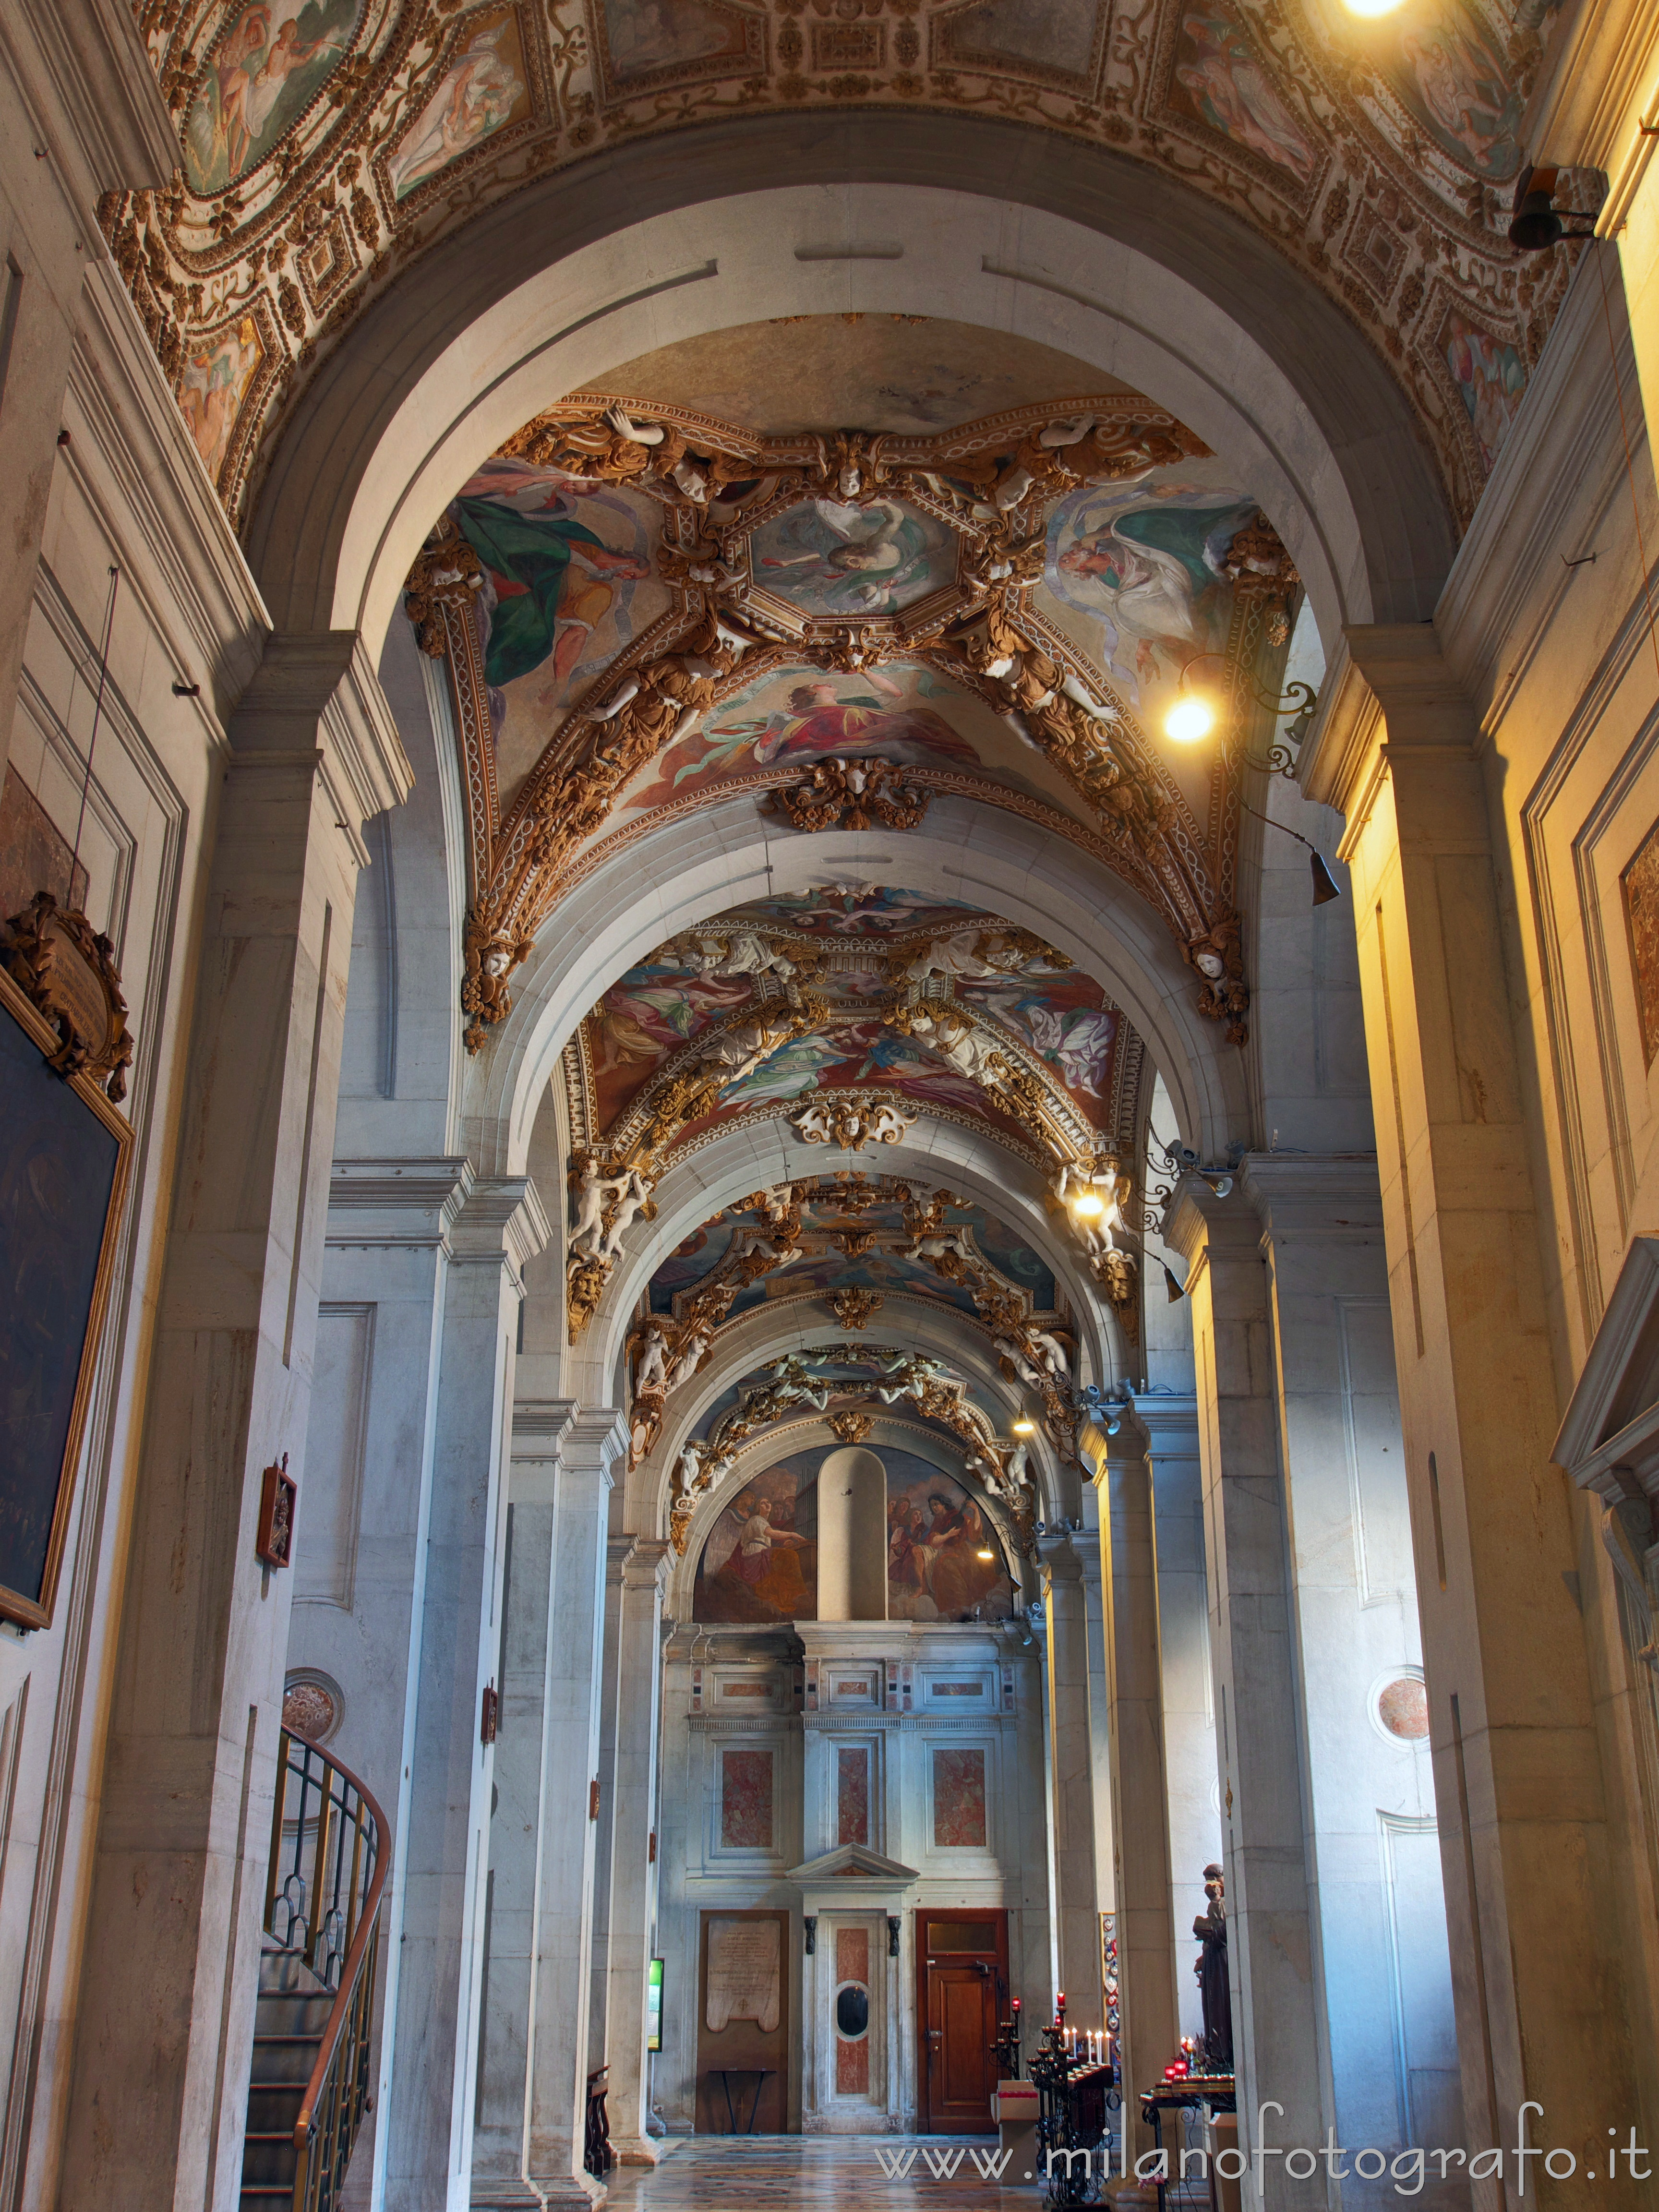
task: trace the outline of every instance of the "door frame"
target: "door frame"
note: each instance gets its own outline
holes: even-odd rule
[[[932,2111],[932,2046],[928,2040],[928,1970],[930,1960],[925,1937],[930,1922],[994,1923],[997,1938],[994,1952],[975,1949],[941,1954],[964,1965],[978,1960],[995,1959],[993,1972],[1000,1996],[999,2013],[1011,1991],[1008,1978],[1008,1914],[1006,1907],[977,1909],[960,1906],[932,1907],[915,1906],[914,1934],[916,1971],[915,2011],[916,2088],[916,2123],[918,2133],[965,2132],[958,2120],[933,2120]],[[994,2132],[988,2104],[986,2132]]]

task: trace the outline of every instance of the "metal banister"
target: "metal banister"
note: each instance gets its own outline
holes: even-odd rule
[[[296,2166],[293,2212],[331,2212],[363,2112],[367,2110],[371,2016],[381,1904],[390,1864],[390,1826],[378,1802],[359,1777],[307,1736],[284,1726],[281,1735],[264,1926],[283,1952],[300,1958],[334,1997],[294,2128]]]

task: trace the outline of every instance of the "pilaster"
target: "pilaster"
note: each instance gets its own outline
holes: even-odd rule
[[[1170,1920],[1173,1940],[1178,2033],[1201,2033],[1201,2006],[1190,1965],[1195,1954],[1190,1925],[1206,1908],[1203,1868],[1222,1857],[1222,1820],[1215,1801],[1218,1793],[1216,1721],[1212,1677],[1203,1521],[1203,1490],[1196,1400],[1193,1395],[1159,1391],[1135,1394],[1130,1403],[1144,1437],[1152,1495],[1156,1562],[1159,1671],[1169,1839]]]
[[[1302,769],[1304,787],[1346,813],[1343,854],[1353,873],[1405,1451],[1422,1623],[1467,2124],[1471,2141],[1500,2141],[1523,2100],[1544,2102],[1553,2141],[1602,2142],[1635,2106],[1626,2044],[1608,2041],[1595,2022],[1626,2012],[1607,1790],[1577,1588],[1583,1507],[1549,1459],[1559,1416],[1545,1287],[1543,1240],[1528,1138],[1525,1071],[1504,944],[1507,910],[1475,717],[1427,625],[1351,628]],[[1576,2185],[1537,2178],[1542,2203],[1565,2203]],[[1493,2184],[1475,2184],[1477,2203],[1497,2203]]]
[[[1101,1566],[1108,1599],[1108,1733],[1110,1747],[1125,2123],[1132,2149],[1151,2148],[1152,2136],[1140,2121],[1138,2094],[1158,2080],[1178,2041],[1158,1614],[1158,1561],[1151,1474],[1143,1437],[1127,1423],[1111,1437],[1096,1472]]]
[[[602,1759],[602,1790],[611,1796],[605,1961],[608,1989],[602,2061],[609,2063],[608,2106],[612,2147],[621,2164],[656,2164],[659,2152],[647,2131],[649,2062],[647,2051],[646,1986],[655,1923],[658,1759],[660,1718],[662,1601],[672,1561],[667,1540],[640,1537],[630,1541],[616,1592],[619,1618],[615,1648],[615,1715],[608,1754]],[[596,1998],[600,1948],[595,1942]]]
[[[550,1234],[538,1193],[528,1177],[477,1177],[449,1231],[451,1255],[445,1285],[431,1508],[421,1619],[416,1721],[404,1886],[388,1932],[398,1980],[386,2182],[389,2202],[457,2206],[466,2203],[475,2111],[474,2090],[487,1899],[487,1837],[495,1753],[481,1727],[483,1691],[498,1677],[501,1653],[501,1589],[507,1492],[501,1475],[522,1268]]]
[[[1060,1985],[1066,1992],[1068,2021],[1081,2030],[1104,2027],[1100,1930],[1100,1885],[1097,1856],[1105,1839],[1096,1835],[1090,1699],[1090,1671],[1084,1566],[1068,1536],[1040,1543],[1046,1618],[1056,1925]]]
[[[1305,1793],[1283,1468],[1280,1462],[1271,1318],[1259,1223],[1241,1194],[1218,1200],[1203,1183],[1188,1179],[1171,1206],[1167,1238],[1187,1259],[1202,1462],[1212,1652],[1221,1739],[1222,1799],[1240,2149],[1254,2152],[1255,2110],[1263,2099],[1285,2107],[1273,2124],[1277,2142],[1317,2145],[1333,2120],[1322,2090],[1316,1934],[1304,1820]],[[1322,2179],[1285,2177],[1282,2161],[1269,2166],[1261,2198],[1273,2208],[1310,2208],[1325,2201]]]
[[[598,1818],[594,1784],[604,1790],[599,1767],[604,1606],[611,1468],[626,1447],[627,1425],[619,1410],[605,1408],[580,1413],[564,1441],[556,1518],[551,1598],[556,1620],[544,1721],[540,1869],[528,2128],[528,2173],[548,2204],[583,2211],[606,2193],[582,2168]]]
[[[238,2195],[261,1914],[292,1577],[262,1567],[252,1552],[264,1468],[286,1454],[304,1498],[307,1425],[361,820],[404,796],[410,773],[359,638],[276,638],[234,719],[206,896],[179,1147],[181,1168],[161,1275],[85,1949],[88,1960],[66,2136],[62,2199],[169,2212],[180,2202],[228,2209]]]
[[[536,1992],[546,1717],[556,1628],[552,1607],[561,1455],[578,1412],[574,1401],[519,1401],[514,1406],[497,1741],[493,1774],[495,1796],[490,1824],[487,1900],[488,1931],[477,2120],[471,2169],[472,2206],[541,2206],[544,2198],[527,2179],[529,2087]]]

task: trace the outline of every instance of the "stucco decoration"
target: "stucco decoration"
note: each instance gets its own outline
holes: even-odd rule
[[[239,380],[230,434],[204,452],[228,510],[239,517],[259,455],[340,335],[415,257],[529,180],[635,139],[751,113],[867,109],[993,114],[1143,161],[1249,223],[1364,331],[1408,395],[1438,463],[1454,516],[1468,520],[1492,451],[1468,409],[1445,333],[1461,324],[1468,352],[1524,380],[1571,273],[1569,252],[1516,264],[1503,236],[1524,106],[1559,11],[1530,0],[1422,0],[1369,25],[1328,0],[864,0],[864,5],[714,0],[491,0],[473,8],[428,0],[138,0],[137,15],[180,133],[179,173],[162,191],[109,196],[100,219],[167,372],[178,386],[213,334],[252,326],[269,337],[268,374]]]
[[[472,948],[463,998],[472,1051],[511,1008],[510,973],[569,890],[624,846],[694,809],[745,793],[798,830],[917,827],[936,793],[975,796],[1083,846],[1155,907],[1194,970],[1196,1003],[1243,1043],[1248,1000],[1235,890],[1240,748],[1231,741],[1176,757],[1149,729],[1180,686],[1201,679],[1247,742],[1276,686],[1301,582],[1270,526],[1192,432],[1146,399],[1120,392],[1063,397],[923,436],[857,430],[775,435],[622,393],[563,402],[517,431],[447,507],[409,576],[407,608],[423,650],[449,659],[469,811]]]

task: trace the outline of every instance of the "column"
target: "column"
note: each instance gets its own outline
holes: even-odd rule
[[[451,1231],[473,1184],[471,1164],[461,1156],[334,1160],[307,1444],[305,1526],[300,1535],[286,1668],[318,1668],[343,1688],[343,1717],[331,1748],[368,1784],[391,1822],[391,1895],[401,1895],[416,1718],[422,1587],[428,1537],[441,1328]],[[383,2190],[393,2059],[385,1991],[393,1965],[382,1944],[380,1987],[375,1996],[373,2106],[353,2154],[353,2172],[373,2168],[375,2191]]]
[[[594,1876],[590,1978],[587,2069],[591,2074],[606,2064],[608,2012],[610,1991],[609,1956],[611,1892],[614,1829],[614,1776],[620,1684],[618,1656],[622,1627],[622,1590],[624,1569],[632,1554],[635,1539],[626,1534],[607,1541],[600,1669],[600,1720],[596,1771],[599,1783],[594,1841]]]
[[[1470,2143],[1511,2142],[1521,2102],[1542,2101],[1552,2142],[1598,2144],[1629,2126],[1636,2094],[1626,2041],[1603,2025],[1625,2014],[1619,1886],[1607,1833],[1607,1796],[1583,1630],[1575,1601],[1583,1504],[1549,1459],[1559,1413],[1547,1313],[1545,1249],[1532,1173],[1515,1000],[1504,942],[1514,879],[1495,848],[1477,720],[1426,625],[1352,629],[1303,784],[1349,816],[1341,855],[1352,868],[1407,1467],[1429,1698],[1465,2111]],[[1583,2185],[1538,2175],[1533,2180],[1546,2209]],[[1494,2185],[1480,2183],[1476,2203],[1496,2204]]]
[[[1285,2108],[1271,2123],[1273,2141],[1288,2145],[1320,2145],[1330,2124],[1319,2027],[1317,1942],[1303,1820],[1304,1788],[1285,1500],[1277,1426],[1272,1333],[1259,1222],[1240,1194],[1222,1200],[1189,1177],[1170,1206],[1167,1237],[1187,1260],[1202,1460],[1212,1648],[1218,1720],[1240,2149],[1254,2149],[1258,2101],[1273,2099]],[[1285,2211],[1326,2202],[1322,2167],[1307,2181],[1285,2176],[1282,2161],[1269,2163],[1265,2190],[1252,2178],[1245,2189]]]
[[[618,1410],[605,1408],[578,1414],[564,1443],[555,1536],[552,1601],[556,1623],[544,1723],[540,1876],[530,2084],[528,2172],[549,2204],[584,2212],[605,2192],[582,2168],[597,1820],[603,1615],[611,1468],[626,1446],[627,1424]]]
[[[1389,1732],[1377,1698],[1386,1685],[1416,1681],[1421,1656],[1376,1170],[1370,1158],[1251,1155],[1242,1163],[1243,1193],[1262,1222],[1286,1498],[1306,1784],[1304,1819],[1310,1865],[1315,1870],[1322,2030],[1340,2139],[1387,2149],[1463,2146],[1432,1779],[1426,1751]]]
[[[612,2148],[622,2164],[656,2164],[659,2153],[647,2131],[650,2063],[647,2051],[646,1985],[655,1927],[658,1761],[660,1720],[662,1598],[672,1564],[667,1540],[635,1538],[621,1572],[616,1661],[617,1699],[614,1747],[604,1767],[611,1800],[608,1894],[606,2039],[604,2054],[610,2065],[608,2106]]]
[[[486,1955],[481,2005],[479,2087],[471,2166],[471,2203],[474,2207],[539,2207],[544,2200],[526,2175],[528,2088],[536,1992],[537,1927],[540,1888],[545,1720],[557,1627],[553,1615],[554,1565],[562,1449],[578,1411],[573,1401],[517,1401],[514,1409],[503,1596],[499,1714],[486,1889]]]
[[[1139,2119],[1138,2093],[1158,2081],[1178,2042],[1160,1662],[1158,1571],[1150,1472],[1142,1437],[1126,1422],[1117,1437],[1109,1438],[1097,1473],[1101,1556],[1109,1626],[1108,1730],[1111,1747],[1124,2109],[1132,2152],[1152,2148],[1151,2134]]]
[[[1085,1594],[1082,1564],[1068,1537],[1042,1541],[1041,1554],[1046,1615],[1058,1984],[1066,1994],[1068,2022],[1081,2029],[1103,2027],[1099,1901],[1089,1698],[1090,1676]]]
[[[63,2182],[63,2202],[166,2212],[185,2202],[225,2212],[236,2203],[292,1577],[262,1567],[252,1552],[264,1468],[285,1454],[300,1482],[302,1547],[307,1421],[355,890],[366,854],[355,825],[405,795],[410,774],[373,671],[355,633],[274,637],[232,725],[204,915],[176,1186],[157,1307],[105,1766]]]
[[[402,1892],[393,1901],[386,1936],[394,1966],[386,1998],[392,2059],[386,2172],[387,2202],[416,2208],[465,2206],[470,2185],[493,1750],[481,1730],[483,1690],[500,1676],[501,1572],[507,1494],[502,1464],[523,1266],[545,1243],[550,1230],[536,1190],[526,1176],[478,1178],[453,1230],[444,1304],[430,1516],[422,1606],[417,1703]]]
[[[1201,2031],[1201,2007],[1191,1965],[1199,1947],[1189,1933],[1194,1918],[1206,1909],[1202,1868],[1222,1858],[1222,1824],[1218,1810],[1216,1730],[1212,1691],[1203,1524],[1203,1504],[1196,1401],[1192,1395],[1162,1391],[1134,1395],[1134,1416],[1145,1435],[1153,1498],[1164,1772],[1168,1813],[1170,1909],[1179,2033],[1196,2035]]]

